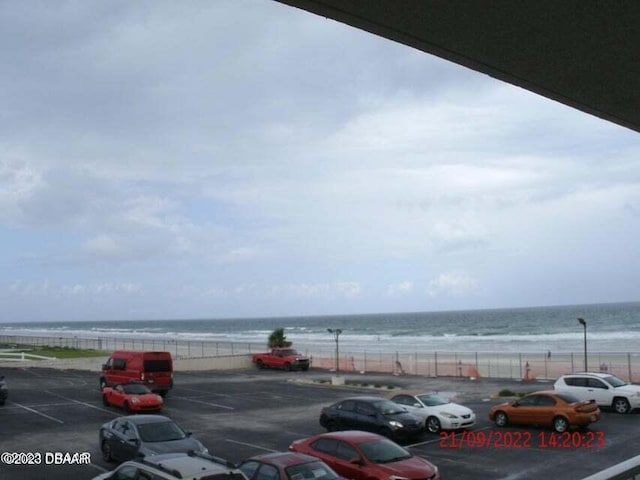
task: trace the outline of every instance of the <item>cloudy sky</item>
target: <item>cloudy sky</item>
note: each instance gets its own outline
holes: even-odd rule
[[[269,0],[32,2],[4,0],[0,10],[0,321],[241,317],[472,309],[640,300],[640,135],[419,51]]]

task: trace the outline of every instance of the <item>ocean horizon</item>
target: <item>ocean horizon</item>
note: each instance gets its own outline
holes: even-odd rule
[[[429,312],[241,318],[142,320],[23,322],[0,323],[0,335],[94,338],[122,338],[175,339],[190,341],[260,343],[265,344],[270,333],[277,328],[284,328],[288,340],[298,347],[334,345],[334,336],[326,330],[341,328],[340,347],[345,351],[387,351],[518,352],[579,352],[583,351],[584,331],[576,319],[583,318],[587,321],[587,338],[590,352],[640,352],[640,302],[598,304]]]

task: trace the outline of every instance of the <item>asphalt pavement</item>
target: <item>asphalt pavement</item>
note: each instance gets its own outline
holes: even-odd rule
[[[580,479],[638,454],[637,447],[640,441],[640,416],[636,412],[626,416],[604,411],[601,421],[585,432],[576,433],[584,440],[586,434],[599,441],[550,446],[551,431],[543,428],[496,428],[488,419],[487,412],[491,406],[505,400],[494,398],[502,390],[526,392],[551,388],[551,383],[529,383],[500,379],[433,378],[423,377],[349,374],[344,377],[348,385],[339,387],[330,385],[331,373],[324,371],[296,372],[244,370],[231,372],[179,372],[175,374],[175,388],[166,398],[163,413],[190,431],[207,446],[212,454],[237,462],[256,454],[286,450],[291,441],[324,432],[318,421],[321,408],[343,398],[364,393],[389,396],[403,390],[416,391],[438,391],[475,410],[478,417],[477,425],[469,431],[443,435],[424,434],[403,444],[415,454],[425,457],[439,467],[444,479],[519,479],[546,478]],[[116,466],[103,461],[98,444],[98,430],[103,423],[125,414],[120,410],[102,405],[97,372],[40,368],[6,367],[0,371],[6,377],[9,388],[9,398],[6,405],[0,408],[0,453],[5,460],[22,458],[24,465],[10,465],[0,460],[0,477],[4,480],[87,480]]]

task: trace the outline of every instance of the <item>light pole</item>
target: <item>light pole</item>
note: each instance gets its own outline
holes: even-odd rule
[[[340,329],[334,329],[328,328],[327,331],[332,334],[334,335],[335,342],[336,344],[335,355],[336,369],[335,367],[336,372],[336,376],[339,376],[339,336],[342,332],[342,330]]]
[[[577,318],[578,322],[583,326],[584,330],[584,367],[586,373],[588,371],[587,352],[587,322],[582,318]]]

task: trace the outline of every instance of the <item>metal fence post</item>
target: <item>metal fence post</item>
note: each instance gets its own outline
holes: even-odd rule
[[[573,373],[575,372],[574,363],[574,355],[572,351],[570,356],[571,360],[571,373]]]
[[[438,359],[437,352],[438,351],[434,352],[434,369],[435,377],[438,377]]]
[[[519,353],[519,378],[523,378],[522,360],[522,355],[523,354]]]

